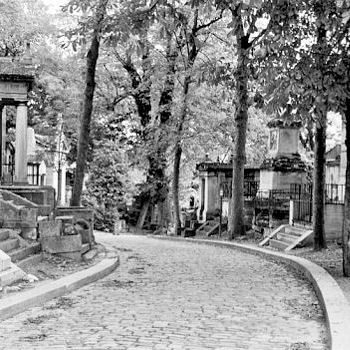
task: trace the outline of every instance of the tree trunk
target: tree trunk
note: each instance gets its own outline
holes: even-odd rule
[[[343,242],[342,246],[343,250],[343,272],[345,277],[350,277],[350,99],[347,99],[345,115],[346,131],[346,138],[345,142],[346,146],[346,174],[345,191],[344,212],[343,235]]]
[[[314,250],[320,250],[326,247],[326,243],[324,223],[325,197],[325,162],[326,140],[327,117],[328,107],[328,99],[324,82],[324,72],[328,69],[325,59],[327,51],[328,53],[327,35],[326,37],[327,31],[325,24],[327,20],[325,17],[327,3],[321,1],[315,2],[315,12],[318,19],[317,24],[317,43],[316,60],[317,68],[322,78],[320,88],[317,88],[318,95],[321,97],[321,101],[316,105],[316,123],[314,148],[315,146],[314,156],[313,196],[313,221],[314,243]]]
[[[326,111],[319,111],[318,116],[319,120],[316,121],[315,140],[314,166],[313,187],[313,221],[314,243],[314,250],[320,250],[327,247],[326,242],[324,224],[325,195],[325,162],[326,140],[326,126],[327,116]]]
[[[174,213],[175,235],[181,235],[181,224],[180,215],[179,194],[179,187],[180,167],[182,151],[182,150],[180,142],[177,142],[175,148],[174,164],[173,173],[173,191]]]
[[[73,206],[79,206],[81,202],[81,197],[85,172],[85,168],[89,145],[90,132],[90,128],[93,106],[93,101],[95,86],[95,78],[96,68],[99,52],[101,27],[106,11],[108,0],[100,0],[96,15],[97,17],[96,26],[94,30],[90,47],[87,56],[86,86],[85,88],[83,104],[83,112],[81,118],[80,132],[79,136],[77,157],[74,183],[71,204]]]
[[[176,236],[181,234],[180,205],[179,204],[179,188],[180,170],[182,151],[181,142],[184,124],[186,119],[187,111],[187,101],[190,83],[190,74],[187,74],[184,81],[183,92],[183,97],[182,108],[179,122],[177,131],[175,147],[174,163],[173,174],[173,184],[172,188],[173,192],[174,216],[175,232]]]
[[[170,31],[168,34],[167,47],[167,53],[166,57],[168,62],[165,81],[164,82],[164,87],[161,94],[159,104],[159,137],[157,142],[158,166],[159,182],[162,183],[162,196],[160,196],[157,202],[157,208],[164,208],[166,202],[168,197],[169,190],[168,185],[168,181],[166,177],[167,159],[166,155],[169,145],[169,132],[168,127],[172,112],[172,106],[175,81],[175,69],[178,53],[176,49],[172,47],[172,37]],[[159,213],[162,226],[169,221],[164,217],[168,214],[166,210],[161,210]]]
[[[241,17],[237,27],[237,66],[235,74],[236,88],[236,112],[234,120],[233,149],[233,164],[232,191],[230,216],[228,222],[228,234],[231,239],[245,234],[244,211],[244,173],[245,157],[246,135],[248,116],[248,65],[249,61],[248,56],[247,37],[244,36],[243,26]]]
[[[198,49],[196,45],[196,37],[198,26],[198,14],[199,12],[197,7],[194,14],[194,20],[192,28],[191,33],[188,40],[188,58],[183,88],[183,99],[181,109],[180,119],[178,125],[175,146],[174,164],[173,173],[173,182],[172,186],[173,194],[174,216],[175,232],[176,236],[177,235],[181,234],[180,205],[179,204],[179,188],[180,170],[182,151],[181,143],[183,131],[183,129],[187,114],[187,102],[190,84],[191,82],[191,71],[198,53]]]

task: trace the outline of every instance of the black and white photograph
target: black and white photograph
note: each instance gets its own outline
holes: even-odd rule
[[[350,0],[0,0],[0,350],[350,350]]]

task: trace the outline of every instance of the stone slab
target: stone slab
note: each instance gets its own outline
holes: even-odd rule
[[[62,221],[60,220],[52,220],[50,221],[42,221],[38,223],[39,225],[38,230],[39,228],[39,237],[42,238],[49,237],[60,236],[62,231]]]
[[[0,273],[0,286],[5,286],[10,284],[21,279],[26,275],[25,272],[15,265],[16,264],[11,263],[9,268],[1,272]]]
[[[42,249],[44,251],[52,254],[61,253],[74,252],[81,251],[82,245],[82,240],[80,235],[69,235],[63,236],[58,237],[54,236],[50,237],[45,237],[41,239]]]

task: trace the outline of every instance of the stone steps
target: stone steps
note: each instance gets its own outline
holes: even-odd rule
[[[262,240],[258,245],[263,246],[267,244],[271,247],[280,250],[288,251],[306,242],[310,239],[312,234],[312,230],[308,227],[300,227],[288,225],[282,225]]]
[[[295,241],[295,237],[300,237],[295,235],[283,232],[279,232],[276,236],[277,240],[290,244],[294,242]]]
[[[25,267],[29,260],[38,259],[37,256],[41,249],[40,243],[29,244],[19,236],[16,231],[9,229],[0,229],[0,286],[3,286],[11,284],[21,279],[25,276],[25,272],[20,267],[16,265],[20,262],[25,262],[21,265]]]
[[[4,286],[9,285],[21,279],[26,275],[24,271],[19,268],[19,267],[12,263],[10,263],[10,266],[6,269],[2,271],[0,271],[0,287]]]
[[[41,244],[39,243],[34,243],[27,247],[22,247],[9,251],[8,254],[11,258],[12,263],[13,262],[17,262],[25,259],[30,256],[39,254],[41,250]]]
[[[269,246],[279,250],[285,250],[290,244],[291,243],[287,243],[276,239],[270,239],[269,244]]]
[[[16,262],[16,265],[20,268],[24,270],[30,265],[35,265],[39,263],[43,260],[43,255],[42,253],[38,253],[38,254],[31,255],[23,259]]]
[[[216,231],[218,231],[219,223],[215,220],[212,220],[205,222],[203,225],[196,230],[196,235],[204,235],[209,236],[215,234]]]
[[[8,239],[10,234],[10,231],[7,229],[0,229],[0,241],[4,241]]]
[[[7,253],[8,252],[15,249],[20,247],[20,244],[18,239],[16,238],[11,238],[4,240],[0,242],[0,250],[1,250]]]
[[[284,228],[284,232],[287,234],[298,237],[302,235],[305,231],[305,228],[300,228],[295,226],[291,226],[289,225]]]

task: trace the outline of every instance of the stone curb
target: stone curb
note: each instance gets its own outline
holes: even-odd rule
[[[91,267],[74,273],[47,284],[0,300],[0,320],[4,320],[24,311],[28,308],[42,304],[47,301],[73,291],[83,286],[93,282],[107,275],[119,266],[119,258],[108,258],[103,260]]]
[[[190,242],[228,248],[234,248],[246,253],[252,253],[266,258],[283,262],[291,266],[301,273],[311,282],[325,314],[330,341],[330,348],[333,350],[349,350],[350,338],[350,305],[336,281],[331,276],[328,272],[319,266],[303,258],[289,255],[256,247],[252,247],[237,243],[187,238],[149,235],[151,238],[184,242]]]

